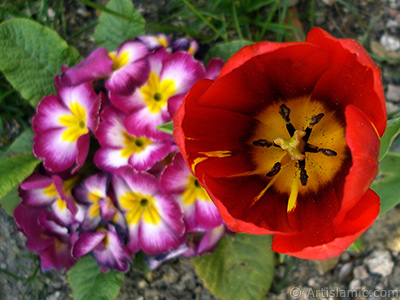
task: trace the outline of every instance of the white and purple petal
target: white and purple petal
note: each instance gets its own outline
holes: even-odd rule
[[[163,253],[156,256],[148,256],[146,257],[146,261],[150,270],[154,270],[160,267],[163,262],[170,260],[179,256],[187,252],[189,249],[188,245],[185,243],[181,245],[178,248],[174,249],[167,253]]]
[[[150,73],[150,66],[148,60],[144,58],[144,59],[133,62],[114,72],[110,78],[106,81],[105,85],[106,89],[115,94],[128,95],[132,93],[138,87],[144,84],[147,80]]]
[[[161,188],[165,193],[170,194],[182,194],[186,190],[186,186],[188,178],[191,174],[191,173],[184,160],[181,154],[177,153],[174,157],[172,161],[163,172],[161,176],[160,183]]]
[[[166,80],[172,80],[175,82],[176,94],[183,94],[187,93],[194,83],[201,79],[206,77],[206,73],[203,64],[199,61],[195,60],[191,54],[183,52],[176,52],[169,58],[164,61],[163,68],[160,78],[161,81]]]
[[[36,135],[40,134],[48,130],[53,129],[58,129],[62,127],[62,125],[58,119],[63,116],[71,114],[70,110],[65,106],[61,103],[58,97],[53,95],[50,95],[43,98],[39,103],[36,109],[36,113],[32,120],[32,128]]]
[[[69,243],[65,243],[61,241],[54,237],[52,245],[43,250],[39,252],[41,263],[41,267],[44,272],[48,270],[53,269],[61,271],[63,269],[68,269],[75,263],[75,259],[71,256],[71,246]]]
[[[139,238],[140,248],[146,253],[152,255],[156,255],[167,252],[180,246],[185,240],[186,236],[182,235],[178,235],[163,219],[159,224],[155,225],[148,223],[142,221],[139,228]]]
[[[101,96],[96,94],[94,90],[91,82],[87,82],[76,86],[60,87],[57,92],[62,102],[67,108],[72,109],[73,105],[77,103],[85,109],[86,117],[86,126],[95,133],[98,125],[98,117],[101,101]]]
[[[120,149],[124,142],[125,138],[124,134],[126,130],[123,123],[124,118],[127,116],[124,112],[117,109],[111,106],[104,109],[101,115],[101,122],[95,135],[101,146],[108,148]]]
[[[168,47],[170,44],[172,39],[168,37],[164,34],[158,34],[154,36],[148,35],[142,36],[138,36],[135,38],[143,43],[144,43],[149,50],[153,50],[157,49],[161,47]]]
[[[34,140],[33,151],[36,157],[43,159],[43,164],[46,169],[53,172],[60,172],[65,170],[71,167],[75,162],[77,157],[78,151],[76,143],[72,143],[68,141],[64,141],[62,136],[65,130],[63,127],[59,129],[51,129],[41,133],[35,136]]]
[[[129,268],[129,263],[132,259],[130,254],[127,249],[122,243],[118,235],[112,227],[113,226],[109,226],[109,230],[107,232],[107,243],[99,244],[93,251],[93,255],[95,259],[99,262],[99,264],[107,268],[120,271],[121,272],[127,272]]]
[[[73,257],[78,258],[82,257],[90,252],[101,243],[102,243],[108,232],[104,231],[99,231],[97,232],[84,232],[81,234],[76,242],[73,247],[72,252]]]
[[[129,40],[131,41],[127,41],[120,45],[116,53],[117,57],[123,54],[124,53],[126,53],[128,57],[128,64],[142,59],[146,57],[147,56],[149,52],[146,46],[142,42]]]
[[[42,175],[37,173],[34,173],[26,179],[19,187],[19,196],[22,200],[23,204],[30,207],[44,207],[50,204],[56,200],[59,196],[53,184],[53,179],[47,176]]]
[[[56,82],[57,86],[69,86],[78,85],[85,82],[90,81],[99,80],[107,77],[112,74],[113,60],[109,57],[108,52],[105,48],[99,48],[94,51],[86,58],[78,64],[66,70],[60,75],[56,77]]]
[[[162,132],[156,129],[156,127],[168,122],[171,121],[170,116],[168,119],[164,118],[161,114],[153,114],[146,107],[132,113],[126,118],[124,120],[124,124],[128,132],[135,135],[140,136],[150,136],[154,138],[161,139],[167,139],[171,136],[169,134]],[[165,107],[164,111],[167,111],[167,107]]]
[[[206,78],[213,80],[217,80],[216,79],[219,75],[221,70],[225,63],[225,62],[223,59],[219,58],[211,58],[206,67]]]
[[[197,222],[197,229],[207,229],[209,230],[222,225],[223,221],[221,216],[218,210],[213,202],[202,199],[198,199],[195,203],[195,218]]]
[[[141,152],[132,154],[129,159],[129,164],[134,168],[139,171],[146,171],[153,167],[156,163],[164,159],[170,152],[172,148],[170,141],[154,141],[149,145]]]

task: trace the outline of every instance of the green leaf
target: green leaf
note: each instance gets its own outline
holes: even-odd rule
[[[173,122],[170,122],[166,123],[162,125],[156,127],[156,129],[157,129],[161,131],[172,135],[173,133]]]
[[[346,251],[358,253],[360,252],[364,252],[365,251],[365,247],[363,242],[360,236],[355,242],[353,242]]]
[[[206,56],[205,61],[207,62],[213,57],[218,57],[227,60],[244,46],[253,44],[253,42],[245,40],[238,40],[227,43],[221,43],[216,45],[209,50]]]
[[[86,256],[78,260],[78,261],[67,273],[69,283],[73,292],[74,300],[111,300],[116,299],[124,280],[124,274],[119,272],[113,272],[103,273],[100,269],[97,263],[92,256]]]
[[[60,72],[60,68],[64,64],[71,66],[79,62],[80,56],[76,49],[66,43],[56,32],[33,21],[26,19],[12,19],[5,22],[0,25],[0,68],[14,88],[20,92],[22,97],[26,99],[34,106],[38,103],[40,99],[47,95],[55,93],[54,76]]]
[[[14,187],[18,185],[33,172],[35,168],[40,162],[31,152],[21,155],[17,155],[10,158],[0,163],[0,198],[1,198],[8,194]]]
[[[0,159],[0,162],[6,160],[12,156],[16,154],[22,154],[27,152],[32,151],[32,146],[33,144],[32,139],[34,135],[33,131],[30,129],[26,129],[21,135],[17,137],[11,145],[3,154]]]
[[[109,51],[117,50],[118,46],[127,40],[135,38],[136,36],[145,34],[145,21],[141,15],[135,10],[131,0],[112,0],[107,4],[106,8],[128,17],[135,22],[104,12],[103,11],[99,18],[99,24],[96,29],[94,35],[96,43],[100,46],[105,48]]]
[[[394,140],[400,133],[400,117],[399,117],[395,119],[388,120],[387,127],[385,132],[381,139],[381,142],[379,160],[381,161],[385,156],[388,152]]]
[[[381,215],[393,207],[400,202],[400,196],[398,191],[400,190],[400,153],[388,152],[384,159],[380,163],[378,176],[372,184],[371,187],[380,197],[381,202],[380,213]]]
[[[13,212],[15,208],[21,201],[18,195],[18,186],[15,186],[7,195],[0,199],[0,204],[4,210],[8,215],[13,216]]]
[[[225,235],[214,252],[214,253],[192,259],[197,272],[200,277],[211,292],[218,297],[224,300],[234,300],[251,299],[258,300],[264,298],[270,287],[274,277],[274,267],[275,257],[274,253],[271,249],[272,237],[267,235],[234,234],[236,235]]]

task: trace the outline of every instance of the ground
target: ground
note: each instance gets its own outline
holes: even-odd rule
[[[287,257],[281,263],[277,257],[276,266],[277,270],[272,288],[266,299],[381,299],[400,299],[400,208],[395,208],[378,218],[371,228],[362,236],[366,251],[358,253],[345,253],[337,260],[332,260],[322,263]],[[315,25],[323,28],[336,37],[363,40],[366,47],[373,55],[382,72],[389,113],[394,113],[400,109],[400,81],[399,70],[400,48],[400,2],[392,0],[378,1],[361,0],[349,1],[324,0],[316,2],[316,16]],[[72,293],[66,282],[66,275],[58,272],[49,272],[44,275],[32,276],[32,282],[20,279],[33,275],[36,269],[36,262],[25,249],[25,237],[17,231],[15,221],[0,208],[0,270],[6,270],[11,273],[0,272],[0,300],[32,299],[55,300],[72,299]],[[189,259],[175,259],[164,264],[148,276],[133,268],[128,273],[118,299],[123,300],[199,299],[200,300],[215,299],[197,276]],[[68,30],[75,31],[90,23],[96,16],[96,11],[77,2],[66,2],[66,8],[70,14],[75,16],[68,19],[69,25]],[[158,22],[161,14],[165,11],[165,2],[160,0],[134,1],[137,9],[148,19]],[[84,56],[94,48],[93,40],[89,38],[80,40],[75,45]],[[309,1],[294,1],[300,15],[309,7]],[[362,24],[368,24],[370,29],[366,32],[361,29]],[[304,31],[309,30],[310,24],[304,21]]]

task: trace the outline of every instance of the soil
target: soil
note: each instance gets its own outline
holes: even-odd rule
[[[366,251],[358,253],[344,253],[340,258],[320,263],[313,261],[287,257],[282,263],[277,259],[275,279],[270,292],[264,299],[400,299],[400,208],[397,207],[382,215],[362,237]],[[382,71],[387,102],[388,112],[394,112],[400,109],[400,81],[398,60],[400,56],[400,1],[390,0],[381,1],[359,0],[355,1],[323,0],[316,2],[316,25],[325,29],[337,38],[364,39],[366,48],[378,58],[377,63]],[[13,219],[0,208],[0,270],[9,270],[14,276],[0,271],[0,300],[32,299],[49,300],[61,300],[72,299],[72,292],[66,281],[66,275],[58,272],[50,272],[33,276],[34,280],[28,281],[16,277],[29,278],[37,268],[37,261],[26,249],[24,236],[16,230],[16,225]],[[189,259],[177,258],[165,263],[157,270],[146,276],[134,267],[128,272],[118,300],[162,300],[188,299],[204,300],[215,299],[203,284],[196,274]],[[66,7],[73,17],[66,18],[69,23],[68,30],[75,32],[98,17],[96,11],[77,2],[67,0]],[[165,12],[165,2],[160,0],[134,1],[137,8],[147,20],[157,21],[162,12]],[[82,54],[86,55],[95,47],[89,31],[86,38],[74,44]],[[300,14],[308,7],[309,1],[295,1]],[[360,24],[371,26],[368,34],[364,35]],[[351,7],[358,9],[358,17],[352,12]],[[305,30],[309,30],[310,24],[304,23]],[[352,3],[352,7],[343,5],[343,3]],[[392,59],[397,59],[397,64],[392,63]]]

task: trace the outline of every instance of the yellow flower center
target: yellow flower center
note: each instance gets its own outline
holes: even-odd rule
[[[162,46],[166,48],[168,45],[168,43],[166,39],[162,37],[158,37],[160,38],[157,38],[157,42],[161,44]]]
[[[161,216],[156,205],[155,198],[149,195],[144,195],[138,192],[128,192],[119,197],[119,202],[122,209],[126,211],[126,220],[128,225],[137,224],[143,219],[143,221],[150,224],[155,225],[159,224],[161,220]]]
[[[160,81],[159,76],[155,73],[151,71],[148,82],[144,86],[139,89],[147,106],[150,112],[154,114],[157,113],[161,113],[162,109],[167,106],[167,102],[170,97],[176,94],[176,86],[175,81],[171,79],[167,79]]]
[[[145,150],[147,146],[151,144],[152,140],[142,137],[135,137],[131,135],[125,131],[123,134],[124,138],[123,142],[125,146],[125,148],[121,149],[121,156],[125,158],[129,158],[132,154],[137,153],[139,153]]]
[[[109,56],[113,61],[113,70],[117,70],[123,67],[129,63],[130,59],[129,55],[129,51],[124,51],[119,55],[117,56],[116,52],[111,52],[108,54]]]
[[[72,142],[70,143],[75,143],[78,139],[81,136],[88,133],[87,123],[87,116],[85,108],[77,102],[72,102],[69,107],[72,115],[64,115],[59,117],[59,121],[62,126],[66,127],[66,128],[62,135],[62,140]]]
[[[54,183],[53,183],[47,187],[43,190],[44,194],[48,196],[49,197],[54,197],[58,196],[58,192],[56,188]]]
[[[249,142],[253,150],[253,160],[257,168],[252,174],[259,174],[267,178],[267,185],[253,201],[258,201],[268,189],[274,189],[276,192],[289,195],[287,209],[288,213],[293,211],[297,204],[298,195],[310,192],[316,192],[332,181],[342,166],[343,162],[348,156],[348,151],[345,136],[345,130],[343,122],[334,111],[318,101],[311,101],[309,97],[305,97],[282,102],[278,102],[269,106],[256,117],[260,122]]]
[[[89,210],[89,217],[92,218],[96,217],[100,215],[100,209],[99,200],[103,198],[103,197],[100,192],[96,189],[92,192],[88,191],[88,198],[91,203],[92,201],[92,204]]]
[[[199,183],[195,176],[191,175],[189,175],[186,185],[186,188],[183,194],[183,204],[186,205],[191,205],[195,203],[196,199],[198,199],[202,201],[211,201],[210,197],[209,196],[205,190]]]

